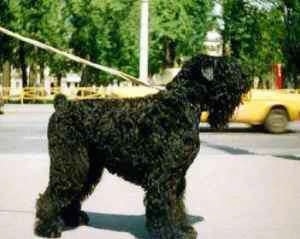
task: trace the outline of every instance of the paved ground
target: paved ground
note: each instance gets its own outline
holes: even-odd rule
[[[198,239],[299,239],[300,233],[300,161],[294,160],[289,160],[265,154],[253,154],[247,153],[243,150],[227,151],[220,147],[214,147],[207,136],[195,162],[189,170],[187,177],[186,203],[190,219],[199,234]],[[34,220],[34,206],[37,196],[47,186],[48,177],[49,159],[45,150],[37,149],[37,152],[28,151],[23,154],[17,150],[12,153],[7,151],[1,151],[0,156],[0,238],[6,239],[35,238],[32,232]],[[71,239],[95,238],[116,239],[131,238],[148,239],[144,224],[143,193],[141,189],[105,172],[101,185],[97,187],[95,193],[84,203],[84,209],[90,213],[91,225],[64,232],[62,238]],[[44,129],[38,129],[32,126],[32,121],[28,121],[28,133],[33,132],[40,134],[41,138],[40,144],[46,144]],[[28,112],[34,119],[47,118],[50,111],[41,109],[34,112]],[[0,128],[7,130],[8,135],[15,135],[12,128],[4,128],[0,119]],[[0,146],[7,143],[1,137]],[[299,153],[294,147],[290,152]],[[19,121],[14,118],[16,128]],[[26,123],[26,119],[18,119],[20,120]]]
[[[190,170],[187,179],[188,185],[186,195],[186,201],[190,218],[199,234],[198,238],[207,239],[229,238],[234,239],[298,239],[300,234],[300,162],[294,161],[277,159],[270,157],[237,155],[233,156],[225,155],[220,155],[209,157],[200,157],[202,152]],[[98,186],[95,192],[84,204],[84,209],[88,211],[91,217],[91,225],[87,227],[82,227],[64,233],[62,238],[108,238],[112,239],[133,238],[147,238],[144,226],[143,194],[140,188],[105,173],[102,184]],[[35,238],[32,232],[34,217],[34,203],[37,196],[45,187],[47,183],[49,160],[40,160],[43,155],[21,158],[8,158],[4,155],[0,155],[0,234],[3,239]]]

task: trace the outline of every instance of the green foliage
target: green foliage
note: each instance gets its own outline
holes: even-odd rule
[[[170,5],[170,2],[161,0],[153,0],[151,15],[152,17],[151,25],[152,37],[152,49],[151,56],[155,60],[151,66],[152,72],[156,72],[160,67],[165,65],[168,66],[168,60],[173,60],[181,56],[189,56],[195,54],[201,50],[204,37],[208,29],[209,23],[209,14],[212,8],[212,5],[210,1],[193,0],[179,1],[173,2]],[[167,52],[173,47],[174,49],[174,55],[172,59],[172,52]],[[171,59],[166,59],[166,57],[171,53]]]
[[[74,49],[75,53],[106,65],[116,67],[130,74],[134,75],[138,75],[139,51],[139,33],[140,1],[133,2],[112,0],[110,1],[86,1],[84,5],[82,1],[69,1],[67,5],[69,9],[69,18],[74,30],[70,42],[70,47]],[[171,3],[161,0],[150,1],[150,72],[153,73],[158,71],[164,64],[166,56],[166,42],[169,41],[176,45],[177,57],[181,55],[191,55],[200,50],[202,44],[202,40],[208,25],[207,14],[211,8],[209,1],[179,1]],[[101,79],[105,79],[106,75],[101,75]],[[89,75],[88,83],[92,83]]]
[[[4,61],[12,58],[13,40],[10,38],[2,34],[0,34],[0,64],[2,65]],[[0,17],[0,25],[5,25],[10,26],[11,23],[13,19],[13,14],[11,10],[9,8],[9,0],[1,0],[0,3],[0,9],[8,9],[5,11],[1,12]]]
[[[225,25],[224,34],[225,42],[231,44],[232,54],[240,59],[243,65],[249,69],[252,75],[261,76],[271,71],[271,65],[275,63],[285,63],[286,68],[286,72],[289,82],[297,84],[297,76],[300,72],[300,44],[300,32],[299,28],[300,16],[300,2],[297,0],[285,0],[251,1],[241,0],[237,1],[229,0],[224,0],[224,19]],[[258,4],[253,4],[255,2]]]
[[[4,24],[4,26],[25,36],[35,39],[62,49],[68,49],[68,26],[62,15],[63,1],[37,0],[16,0],[10,2],[9,6],[4,10],[12,12],[14,18],[10,25]],[[38,65],[41,67],[49,66],[53,74],[57,75],[62,74],[69,70],[67,62],[65,59],[38,49],[28,44],[18,43],[15,46],[13,51],[16,53],[13,60],[16,67],[22,67],[25,63],[25,70],[27,65]]]
[[[248,69],[249,73],[253,76],[260,76],[270,71],[272,64],[282,61],[281,45],[282,41],[283,23],[281,19],[280,14],[276,9],[263,9],[251,4],[247,1],[240,0],[238,1],[226,0],[224,3],[224,23],[225,21],[224,38],[225,42],[230,44],[232,55],[239,58],[244,67]]]
[[[140,1],[114,0],[66,0],[62,1],[56,0],[17,0],[13,1],[1,1],[0,6],[4,11],[0,18],[1,24],[21,34],[41,41],[62,49],[68,50],[80,56],[101,64],[114,67],[134,75],[138,75]],[[160,68],[164,67],[171,46],[173,46],[174,56],[169,60],[173,61],[181,56],[194,54],[201,49],[202,40],[208,27],[208,15],[212,6],[211,1],[204,0],[172,1],[152,0],[150,4],[150,69],[151,73],[157,72]],[[6,51],[1,49],[1,54],[7,56],[14,51],[20,53],[22,60],[21,64],[19,54],[13,57],[16,66],[33,64],[50,66],[52,74],[62,75],[70,70],[83,71],[83,84],[103,83],[110,81],[112,77],[71,62],[55,55],[44,52],[26,44],[14,44],[14,50],[10,48]],[[3,49],[5,44],[0,44]]]
[[[300,73],[300,31],[299,27],[300,19],[300,2],[297,0],[282,0],[284,15],[285,29],[286,31],[284,45],[283,49],[285,54],[285,58],[287,67],[287,75],[289,79],[296,87],[300,87],[300,80],[296,78]]]
[[[69,47],[73,50],[75,54],[101,64],[118,68],[121,68],[122,64],[122,49],[123,45],[121,32],[120,31],[122,19],[126,18],[131,4],[127,1],[118,1],[114,0],[110,1],[97,1],[82,0],[78,1],[68,1],[65,8],[66,12],[66,19],[68,19],[72,29],[71,37],[69,43]],[[100,83],[102,84],[111,79],[111,77],[105,74],[100,73],[87,67],[83,71],[83,85]],[[99,81],[99,77],[101,77],[101,81]]]
[[[170,2],[161,0],[152,0],[150,6],[150,72],[152,73],[157,72],[161,68],[168,65],[166,61],[170,60],[172,65],[176,59],[182,57],[180,56],[192,55],[201,50],[203,39],[208,27],[208,14],[211,10],[212,6],[210,1],[175,1],[170,4]],[[138,39],[132,35],[138,35],[139,23],[139,9],[140,5],[138,1],[133,7],[135,9],[124,26],[126,28],[134,29],[133,33],[128,33],[132,36],[124,36],[125,41],[127,37],[129,49],[131,53],[128,57],[135,57],[134,61],[136,65],[138,61]],[[167,60],[170,48],[173,48],[173,58]]]
[[[18,0],[12,1],[2,0],[0,4],[1,13],[0,18],[1,25],[29,37],[33,38],[101,64],[116,68],[136,76],[138,75],[139,54],[140,0],[129,1],[125,0]],[[300,30],[299,26],[300,18],[300,2],[296,0],[269,0],[265,1],[255,0],[223,0],[224,11],[223,18],[225,26],[223,33],[225,44],[230,43],[232,52],[241,62],[244,68],[248,68],[251,75],[261,76],[269,72],[272,64],[282,62],[286,64],[287,74],[293,83],[297,83],[296,78],[300,71],[299,61],[300,49]],[[213,26],[211,13],[212,1],[204,0],[182,0],[176,1],[150,0],[150,75],[164,68],[173,66],[175,62],[185,56],[194,55],[201,50],[205,33]],[[16,67],[20,67],[24,70],[27,65],[35,64],[43,67],[49,66],[53,75],[60,76],[71,70],[82,72],[83,85],[100,84],[105,84],[113,79],[112,76],[72,62],[54,54],[39,50],[27,44],[22,44],[0,33],[0,65],[5,60],[12,62]]]

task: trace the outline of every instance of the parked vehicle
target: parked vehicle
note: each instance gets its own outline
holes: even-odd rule
[[[268,132],[276,134],[277,133],[283,133],[286,131],[288,122],[300,120],[300,96],[299,92],[290,90],[251,90],[245,97],[242,104],[239,105],[236,110],[232,117],[231,122],[247,123],[257,128],[264,128]],[[208,115],[206,111],[201,114],[201,121],[204,122],[206,121]]]

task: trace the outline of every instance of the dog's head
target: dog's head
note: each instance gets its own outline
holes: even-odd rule
[[[208,111],[209,115],[208,121],[211,126],[215,128],[220,128],[226,125],[229,119],[237,106],[241,103],[242,95],[250,90],[250,81],[246,74],[243,73],[238,63],[234,60],[228,57],[216,57],[204,55],[200,55],[194,57],[184,64],[182,69],[175,78],[174,81],[178,84],[184,85],[187,90],[187,95],[192,104],[196,104],[200,105],[202,111]]]

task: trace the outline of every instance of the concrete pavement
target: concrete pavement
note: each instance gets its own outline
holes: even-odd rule
[[[191,221],[198,232],[198,239],[300,239],[300,161],[278,159],[271,156],[217,154],[213,155],[201,155],[201,149],[199,156],[188,172],[187,179],[186,204]],[[34,212],[35,201],[38,195],[47,186],[49,162],[48,154],[0,154],[0,239],[25,239],[36,238],[33,234]],[[89,238],[120,239],[135,238],[144,239],[148,238],[144,225],[143,193],[141,189],[105,172],[102,182],[96,189],[94,193],[84,204],[83,208],[89,213],[91,221],[89,226],[84,226],[64,232],[62,238],[70,239]]]

